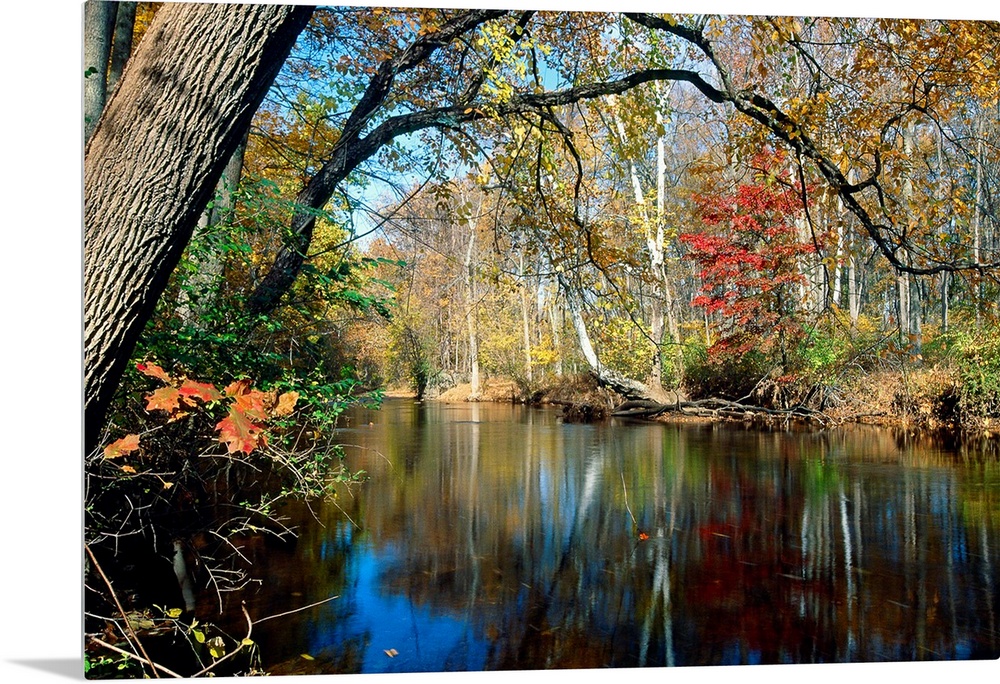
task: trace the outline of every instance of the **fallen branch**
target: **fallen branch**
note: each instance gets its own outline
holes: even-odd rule
[[[793,406],[787,409],[776,409],[715,398],[693,401],[680,401],[664,404],[646,400],[633,400],[625,402],[610,412],[611,417],[627,417],[649,419],[670,413],[715,419],[741,420],[745,421],[764,418],[769,420],[782,419],[788,421],[793,419],[820,424],[825,427],[833,422],[832,418],[823,412],[800,405]]]

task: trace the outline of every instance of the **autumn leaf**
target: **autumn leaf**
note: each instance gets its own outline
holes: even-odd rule
[[[171,378],[161,367],[155,364],[137,363],[136,368],[145,375],[159,379],[165,382],[169,382]]]
[[[269,417],[266,406],[268,397],[267,394],[258,390],[251,390],[235,397],[235,406],[249,417],[258,420],[265,420]]]
[[[649,539],[649,535],[647,533],[641,532],[640,532],[638,536],[639,541],[644,541]]]
[[[257,447],[262,437],[262,427],[252,423],[248,416],[235,405],[230,410],[228,416],[216,425],[216,429],[220,431],[219,441],[227,445],[228,453],[239,451],[250,453]]]
[[[134,434],[130,434],[108,445],[104,449],[104,457],[109,459],[116,458],[134,451],[139,448],[139,435]]]
[[[275,416],[283,416],[291,414],[299,397],[299,393],[294,391],[283,393],[278,399],[277,404],[271,413]]]
[[[218,636],[215,636],[205,642],[205,644],[208,648],[209,652],[214,659],[218,659],[224,656],[226,652],[225,643],[222,637]]]
[[[251,380],[244,378],[230,383],[224,390],[225,395],[233,397],[239,396],[248,392],[252,384]]]
[[[129,474],[135,474],[137,471],[132,466],[128,465],[122,465],[121,468],[122,471]]]
[[[147,402],[146,411],[161,410],[171,412],[179,408],[180,402],[180,394],[177,388],[170,386],[159,389],[146,396]]]
[[[215,401],[224,397],[211,383],[204,383],[186,379],[182,384],[178,391],[180,396],[196,398],[204,402]]]

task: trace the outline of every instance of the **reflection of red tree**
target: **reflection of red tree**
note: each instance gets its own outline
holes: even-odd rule
[[[713,469],[713,498],[719,497],[728,504],[695,526],[689,543],[697,547],[699,560],[684,573],[683,589],[677,598],[688,606],[679,612],[693,617],[693,634],[702,647],[702,657],[709,652],[708,662],[727,662],[720,650],[738,650],[740,662],[758,660],[763,663],[810,662],[832,658],[836,647],[833,633],[824,629],[812,611],[799,612],[798,605],[801,599],[833,606],[838,598],[832,579],[808,579],[802,576],[802,556],[791,537],[793,531],[781,532],[781,519],[799,513],[778,508],[762,511],[759,501],[781,501],[777,481],[757,480]]]
[[[793,217],[802,209],[800,189],[783,173],[761,173],[753,184],[740,184],[731,196],[695,196],[701,219],[707,228],[705,232],[683,234],[678,237],[689,248],[688,257],[700,266],[701,293],[692,300],[692,305],[704,308],[710,314],[717,313],[724,318],[723,335],[712,348],[713,353],[740,355],[754,348],[766,351],[777,346],[782,353],[801,335],[797,286],[805,280],[798,263],[806,255],[815,253],[816,245],[800,241]],[[774,155],[762,154],[757,161],[764,169],[774,168],[780,161]]]

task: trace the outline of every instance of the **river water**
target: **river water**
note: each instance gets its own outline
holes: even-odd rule
[[[253,544],[244,549],[262,583],[245,598],[255,619],[337,596],[318,606],[254,626],[266,666],[277,672],[391,672],[778,663],[815,663],[998,658],[1000,651],[1000,461],[978,449],[955,451],[881,430],[860,428],[829,432],[751,431],[729,426],[641,423],[563,424],[556,410],[496,404],[450,404],[390,399],[380,411],[354,410],[338,434],[351,468],[365,470],[371,478],[329,504],[287,511],[300,532],[293,544]]]

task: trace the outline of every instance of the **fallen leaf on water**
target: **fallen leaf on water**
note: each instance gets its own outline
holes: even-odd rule
[[[643,532],[640,532],[638,536],[638,540],[643,541],[649,539],[649,535]]]
[[[399,652],[395,649],[387,649],[383,651],[388,657],[393,658],[397,656]]]
[[[302,653],[304,654],[300,654],[300,658],[301,656],[302,658],[310,661],[314,660],[314,657],[308,654]]]

